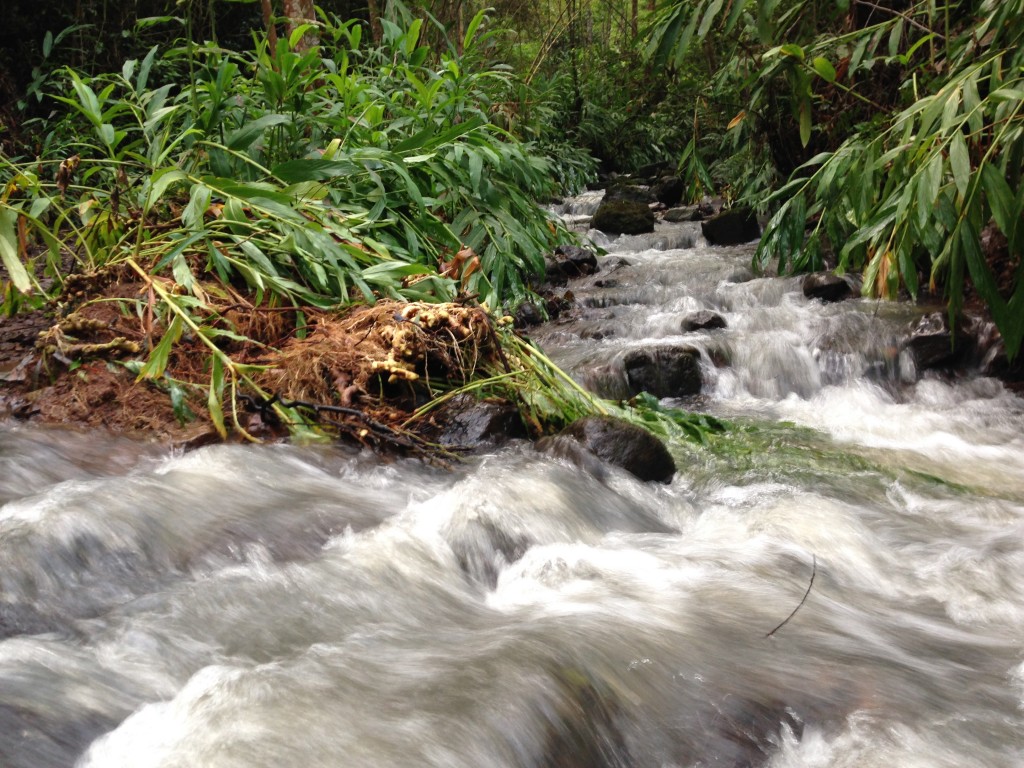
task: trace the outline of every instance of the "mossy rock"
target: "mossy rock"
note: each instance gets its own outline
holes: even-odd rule
[[[607,234],[639,234],[653,232],[655,219],[653,211],[644,203],[634,202],[623,200],[615,200],[601,204],[592,221],[593,227]]]

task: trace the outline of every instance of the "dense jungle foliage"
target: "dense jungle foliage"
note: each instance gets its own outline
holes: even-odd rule
[[[1024,0],[966,2],[738,0],[500,0],[491,6],[472,0],[326,2],[315,8],[309,0],[136,0],[131,3],[14,0],[8,4],[0,71],[0,256],[4,269],[0,310],[7,315],[61,294],[69,274],[120,265],[146,276],[162,337],[140,373],[159,378],[171,347],[185,330],[207,340],[216,369],[238,376],[219,343],[238,334],[215,315],[214,302],[242,289],[267,306],[317,309],[387,297],[441,302],[470,295],[501,314],[527,297],[552,247],[571,238],[541,205],[595,180],[598,172],[680,174],[693,201],[710,194],[753,205],[769,219],[754,261],[793,271],[828,268],[863,273],[865,294],[942,294],[955,321],[965,301],[977,297],[989,308],[1013,356],[1024,339],[1022,135]]]

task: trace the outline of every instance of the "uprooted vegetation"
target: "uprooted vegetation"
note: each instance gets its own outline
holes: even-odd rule
[[[637,422],[661,435],[701,441],[721,426],[709,417],[662,409],[653,398],[641,397],[628,404],[600,400],[581,388],[514,328],[510,317],[496,317],[475,300],[435,303],[388,299],[331,310],[252,304],[251,297],[232,290],[217,298],[207,293],[202,315],[173,282],[127,264],[70,281],[48,317],[33,316],[34,350],[9,360],[5,373],[8,407],[20,416],[148,433],[188,444],[227,438],[262,440],[288,436],[348,439],[375,449],[436,458],[458,451],[459,446],[440,447],[435,440],[448,417],[444,408],[459,395],[514,405],[522,421],[523,433],[536,437],[556,430],[587,414],[611,414]]]
[[[540,408],[530,401],[531,380],[536,388],[539,365],[554,377],[556,368],[511,329],[511,318],[495,318],[475,301],[435,303],[382,299],[371,305],[359,304],[333,310],[251,304],[251,297],[233,290],[218,299],[207,293],[201,316],[173,282],[125,265],[68,281],[51,317],[40,324],[33,352],[23,357],[17,374],[7,373],[7,382],[20,382],[25,414],[40,412],[49,420],[90,421],[89,414],[119,428],[154,426],[151,420],[139,421],[138,407],[152,408],[154,391],[168,403],[185,434],[217,433],[255,439],[295,434],[353,438],[366,444],[429,451],[430,412],[455,392],[466,391],[517,401],[527,426],[534,434],[594,407],[580,390],[578,404],[555,403],[549,390]]]

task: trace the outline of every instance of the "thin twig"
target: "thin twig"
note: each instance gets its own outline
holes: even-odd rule
[[[800,602],[787,618],[765,635],[766,639],[771,638],[794,617],[807,600],[813,586],[816,574],[816,555],[812,554],[812,571],[809,584],[805,593]]]

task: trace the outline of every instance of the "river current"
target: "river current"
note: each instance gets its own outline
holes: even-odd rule
[[[920,372],[902,345],[920,308],[857,299],[835,304],[806,299],[796,278],[756,277],[750,272],[751,247],[709,248],[695,224],[661,224],[654,235],[595,240],[607,250],[601,272],[572,286],[581,313],[538,330],[534,337],[554,359],[597,392],[621,386],[623,354],[641,347],[686,344],[700,352],[703,393],[679,404],[731,420],[737,430],[711,447],[671,444],[680,471],[668,485],[642,483],[611,468],[599,478],[520,441],[447,470],[345,450],[284,446],[211,446],[184,454],[108,436],[0,424],[0,767],[9,768],[630,767],[766,766],[780,768],[1021,766],[1024,753],[1024,401],[990,378]],[[714,310],[727,327],[683,334],[680,319],[697,310]],[[587,197],[565,213],[586,212]]]

